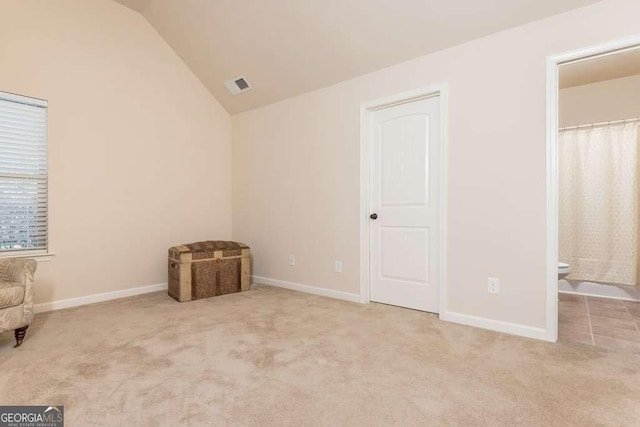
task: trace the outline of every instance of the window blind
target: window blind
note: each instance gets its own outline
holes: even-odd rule
[[[48,251],[47,153],[47,105],[45,101],[9,94],[0,93],[0,252],[33,251]]]

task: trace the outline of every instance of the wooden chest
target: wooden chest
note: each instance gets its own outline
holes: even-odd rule
[[[205,241],[173,247],[169,249],[168,258],[168,292],[171,297],[181,302],[248,290],[250,286],[250,248],[243,243],[227,241]]]

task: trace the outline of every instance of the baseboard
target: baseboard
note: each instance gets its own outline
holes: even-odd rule
[[[447,311],[442,311],[439,316],[441,320],[452,322],[475,327],[531,338],[542,340],[547,340],[547,334],[545,329],[531,327],[523,325],[484,318],[458,313]],[[322,296],[354,302],[361,302],[359,294],[350,293],[312,286],[279,280],[258,276],[252,276],[252,283],[258,283]]]
[[[441,320],[457,323],[469,326],[481,328],[499,332],[531,338],[541,340],[547,340],[547,333],[545,329],[532,327],[519,324],[495,320],[448,311],[441,311],[439,316]]]
[[[145,286],[114,291],[61,300],[51,302],[36,304],[34,306],[35,313],[39,313],[69,308],[106,301],[159,291],[166,290],[167,288],[167,283],[162,283],[158,284],[150,285]]]
[[[252,283],[258,283],[292,290],[327,297],[353,302],[360,303],[360,295],[346,292],[306,285],[258,276],[252,276]]]

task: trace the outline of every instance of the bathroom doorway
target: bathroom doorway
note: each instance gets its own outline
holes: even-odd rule
[[[550,245],[549,267],[554,266],[548,277],[556,286],[547,286],[557,307],[557,338],[561,341],[640,353],[640,137],[640,46],[636,40],[598,47],[556,58],[555,112],[550,113],[550,148],[550,192],[556,202],[549,211]]]

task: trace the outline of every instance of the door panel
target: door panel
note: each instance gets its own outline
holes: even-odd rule
[[[428,147],[424,142],[428,137],[429,115],[417,114],[388,120],[380,126],[380,132],[381,154],[380,158],[381,170],[381,184],[382,188],[381,201],[382,206],[407,205],[423,205],[428,202],[428,178],[425,167],[426,160],[428,156]]]
[[[425,228],[403,227],[381,227],[381,236],[380,240],[381,250],[381,266],[380,277],[386,279],[398,279],[418,284],[428,284],[428,263],[424,263],[424,259],[428,259],[429,230]],[[403,256],[396,256],[396,254],[403,254]]]
[[[371,123],[370,196],[371,213],[377,213],[377,219],[370,222],[370,299],[374,301],[432,312],[439,312],[439,234],[440,122],[439,97],[432,97],[373,111]]]

